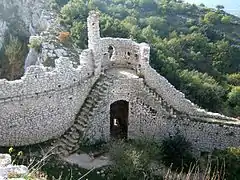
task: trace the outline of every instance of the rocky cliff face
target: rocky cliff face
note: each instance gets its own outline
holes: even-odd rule
[[[43,0],[1,0],[0,3],[0,49],[2,48],[4,41],[4,37],[5,33],[9,30],[14,32],[19,31],[23,34],[27,36],[34,35],[40,31],[41,31],[49,27],[48,16],[45,14],[48,14],[47,8],[48,6],[47,2]]]
[[[72,46],[74,45],[70,42],[64,42],[60,41],[58,37],[61,32],[65,31],[63,27],[56,21],[58,13],[50,9],[50,4],[49,0],[0,0],[0,53],[2,48],[4,44],[4,38],[7,32],[15,36],[22,37],[26,40],[30,42],[31,39],[41,39],[41,43],[38,51],[30,48],[29,53],[24,55],[25,60],[24,67],[25,71],[28,66],[37,64],[41,64],[49,66],[54,66],[54,62],[56,58],[63,57],[68,57],[75,65],[79,64],[79,55],[81,50]],[[1,74],[1,63],[0,64],[0,76]]]

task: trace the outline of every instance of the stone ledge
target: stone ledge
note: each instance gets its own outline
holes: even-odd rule
[[[26,166],[20,165],[15,165],[11,164],[11,156],[8,154],[0,154],[0,179],[3,180],[12,179],[16,179],[16,178],[20,179],[26,175],[28,174],[28,168]]]
[[[205,123],[214,124],[218,124],[224,126],[229,126],[240,127],[240,121],[224,121],[220,119],[220,120],[218,119],[205,117],[189,116],[187,117],[192,121],[200,122]]]

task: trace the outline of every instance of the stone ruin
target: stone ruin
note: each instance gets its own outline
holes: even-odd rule
[[[43,41],[42,45],[43,49],[38,58],[39,64],[27,67],[25,74],[20,80],[10,81],[0,79],[0,146],[21,146],[44,142],[55,138],[53,145],[58,146],[58,151],[63,155],[68,155],[76,149],[81,141],[86,140],[92,143],[98,140],[103,140],[107,141],[111,138],[128,138],[147,137],[159,140],[179,133],[192,143],[193,147],[198,151],[211,151],[216,148],[223,149],[232,146],[240,146],[240,120],[205,111],[185,98],[184,94],[179,91],[149,65],[150,47],[147,43],[138,43],[128,39],[105,37],[100,37],[99,20],[99,14],[91,11],[87,20],[88,30],[88,48],[82,51],[79,57],[70,53],[57,53],[54,69],[42,66],[43,57],[56,49],[56,45]],[[44,40],[44,36],[50,34],[43,31],[40,38]],[[72,62],[71,58],[77,61],[77,65]]]

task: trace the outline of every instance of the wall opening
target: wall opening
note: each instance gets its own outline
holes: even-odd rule
[[[112,138],[119,139],[126,139],[128,134],[128,124],[129,108],[129,104],[128,102],[123,100],[120,100],[115,102],[110,105],[110,135]]]
[[[113,57],[114,50],[113,46],[109,46],[108,49],[109,58],[111,61],[112,55]]]

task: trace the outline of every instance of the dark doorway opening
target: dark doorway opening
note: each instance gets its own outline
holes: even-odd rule
[[[128,134],[128,120],[129,108],[129,104],[128,102],[123,100],[120,100],[115,102],[110,105],[110,134],[112,138],[121,139],[126,139]]]
[[[114,50],[113,46],[109,46],[108,49],[109,57],[110,61],[112,58],[113,52],[114,54]]]

